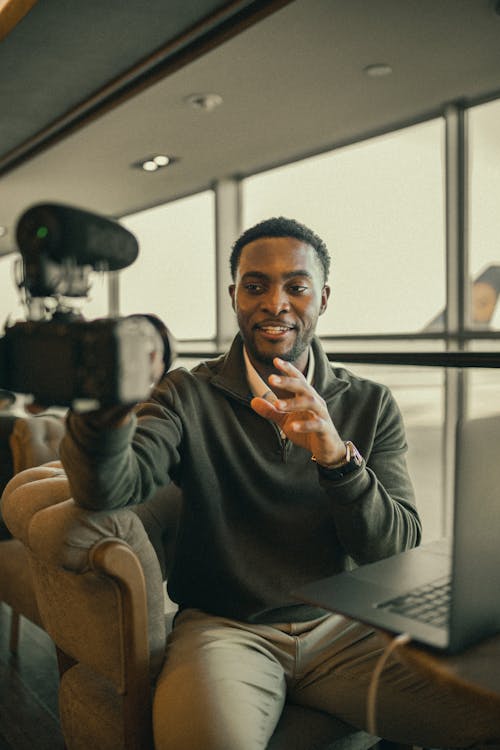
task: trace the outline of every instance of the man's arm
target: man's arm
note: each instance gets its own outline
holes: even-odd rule
[[[70,411],[66,419],[66,432],[60,447],[60,456],[67,474],[74,500],[83,507],[91,509],[108,509],[141,502],[149,498],[160,485],[169,483],[168,467],[178,459],[175,449],[169,449],[171,443],[176,444],[178,436],[176,429],[169,429],[165,420],[166,410],[161,410],[157,404],[152,405],[153,428],[138,427],[135,413],[140,405],[128,404],[101,408],[85,414],[77,414]],[[149,365],[152,388],[160,381],[165,373],[164,346],[163,340],[156,334],[156,345],[150,353]]]
[[[73,497],[78,504],[89,509],[110,509],[141,502],[148,499],[159,486],[170,483],[169,472],[180,460],[177,448],[180,441],[180,422],[176,416],[157,404],[152,403],[141,407],[147,414],[139,420],[130,406],[96,411],[85,415],[69,413],[66,420],[66,432],[60,447],[60,456],[68,477]]]

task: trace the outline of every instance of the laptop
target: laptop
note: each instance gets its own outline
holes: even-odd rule
[[[293,592],[296,598],[394,633],[407,633],[413,640],[446,652],[455,653],[500,630],[500,415],[460,422],[456,432],[457,454],[454,496],[453,538],[436,541],[376,562],[305,585]]]

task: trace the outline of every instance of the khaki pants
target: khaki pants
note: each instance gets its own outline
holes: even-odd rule
[[[367,729],[367,693],[374,669],[387,644],[370,628],[337,615],[331,615],[306,623],[255,625],[209,615],[196,610],[185,610],[177,616],[175,626],[168,643],[166,660],[156,688],[153,713],[156,750],[263,750],[274,730],[286,700],[325,711],[356,727]],[[498,741],[500,737],[500,717],[497,704],[484,700],[480,707],[458,691],[434,680],[430,682],[390,656],[381,675],[377,695],[376,729],[379,737],[424,747],[464,747]]]

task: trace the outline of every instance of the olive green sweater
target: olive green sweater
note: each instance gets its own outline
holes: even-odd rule
[[[173,480],[182,487],[184,499],[173,569],[168,583],[170,597],[182,608],[191,607],[241,620],[263,622],[307,619],[321,612],[296,602],[289,592],[304,582],[342,571],[353,559],[357,565],[382,558],[419,544],[421,528],[406,464],[406,440],[400,412],[387,387],[355,376],[343,368],[332,368],[317,338],[313,342],[315,361],[314,386],[324,399],[341,437],[352,440],[365,458],[362,466],[341,479],[331,479],[321,473],[308,451],[280,438],[277,427],[251,410],[241,339],[238,334],[226,356],[200,364],[193,370],[177,369],[165,376],[150,401],[139,406],[130,424],[114,429],[97,429],[90,420],[70,413],[60,453],[77,503],[91,509],[108,509],[144,501],[161,485]]]

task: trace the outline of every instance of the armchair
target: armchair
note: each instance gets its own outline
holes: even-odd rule
[[[59,697],[61,724],[68,750],[87,750],[90,746],[104,750],[144,750],[153,748],[151,717],[151,689],[162,665],[166,639],[175,610],[165,597],[163,580],[167,576],[175,542],[177,510],[182,502],[180,491],[172,485],[158,491],[151,501],[142,505],[109,512],[88,511],[78,507],[71,498],[67,479],[59,461],[18,473],[9,483],[2,498],[4,518],[12,533],[27,548],[41,620],[58,648],[61,675]],[[376,743],[378,739],[322,713],[287,704],[268,748],[276,750],[365,750]]]
[[[19,417],[12,415],[0,415],[0,494],[11,477],[22,470],[57,458],[59,444],[64,432],[64,424],[62,418],[47,415]],[[22,616],[42,627],[33,587],[26,547],[17,539],[13,539],[0,514],[0,600],[11,607],[10,651],[15,654],[18,648],[20,621]]]

